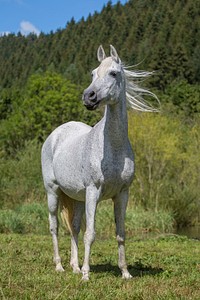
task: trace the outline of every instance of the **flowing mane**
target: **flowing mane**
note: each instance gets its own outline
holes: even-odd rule
[[[153,107],[152,104],[144,100],[143,96],[146,96],[154,98],[158,103],[159,105],[159,100],[155,94],[146,89],[140,87],[137,83],[143,81],[142,79],[149,77],[153,74],[153,72],[139,71],[133,71],[128,69],[131,67],[127,67],[125,66],[123,67],[126,81],[126,99],[129,107],[136,110],[144,112],[157,112],[160,110],[158,109]]]

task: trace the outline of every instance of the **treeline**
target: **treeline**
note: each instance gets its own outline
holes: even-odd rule
[[[141,63],[137,68],[151,71],[155,70],[155,74],[147,84],[167,94],[169,88],[181,82],[188,85],[197,95],[200,78],[200,17],[200,2],[191,0],[164,1],[136,0],[130,0],[124,6],[119,2],[113,6],[110,0],[101,12],[90,15],[86,20],[82,19],[76,23],[73,18],[66,24],[66,28],[47,34],[42,33],[38,36],[31,34],[26,37],[18,33],[0,37],[0,118],[4,119],[12,113],[17,99],[19,106],[24,96],[24,88],[32,74],[42,74],[46,72],[56,72],[77,86],[87,86],[90,79],[90,71],[97,65],[96,56],[97,47],[101,44],[108,48],[109,44],[114,44],[125,65],[135,65]],[[179,109],[186,109],[199,112],[198,100],[195,96],[191,103],[184,99],[185,103],[172,98],[171,102]]]
[[[98,45],[103,44],[106,48],[110,44],[114,45],[125,63],[129,65],[137,64],[143,61],[142,68],[149,70],[158,70],[158,75],[155,81],[157,88],[163,89],[175,79],[185,79],[190,83],[200,83],[200,47],[199,43],[200,37],[200,3],[196,0],[157,1],[145,0],[130,0],[124,6],[119,2],[113,6],[111,0],[104,6],[101,12],[90,15],[86,20],[82,19],[76,23],[73,18],[67,24],[65,29],[59,29],[55,32],[51,32],[48,34],[41,33],[38,37],[34,34],[24,37],[19,33],[16,35],[12,34],[0,37],[0,88],[18,85],[23,86],[26,82],[28,77],[34,73],[49,70],[53,70],[66,76],[66,78],[77,84],[88,80],[88,71],[92,69],[96,64],[96,52]]]
[[[113,6],[110,0],[100,13],[94,13],[76,23],[73,19],[62,29],[46,34],[23,36],[19,33],[0,37],[0,160],[0,171],[2,175],[0,182],[0,209],[11,208],[26,202],[42,201],[44,194],[40,166],[40,150],[42,142],[51,131],[62,123],[72,120],[82,121],[93,126],[101,117],[101,111],[89,112],[82,106],[81,94],[90,81],[90,71],[97,66],[96,52],[99,44],[115,46],[123,62],[130,66],[142,62],[135,68],[156,71],[154,76],[146,83],[157,94],[161,102],[161,114],[129,114],[129,132],[136,159],[136,175],[131,190],[131,199],[135,206],[147,210],[168,212],[179,226],[197,223],[200,219],[199,195],[200,183],[199,179],[200,163],[199,157],[200,129],[199,117],[200,113],[200,48],[199,44],[200,36],[200,2],[191,0],[167,1],[133,0],[123,5],[119,3]]]

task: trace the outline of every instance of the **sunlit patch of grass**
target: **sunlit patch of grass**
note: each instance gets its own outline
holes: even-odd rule
[[[86,283],[81,281],[81,275],[73,274],[69,266],[70,248],[70,241],[68,236],[60,236],[60,250],[65,272],[61,274],[55,272],[52,257],[53,256],[51,237],[42,235],[10,235],[2,234],[0,237],[0,299],[54,299],[132,299],[142,299],[146,300],[159,299],[187,299],[196,300],[200,298],[199,281],[199,262],[200,246],[199,241],[189,240],[190,239],[174,236],[161,236],[144,240],[140,239],[128,238],[126,243],[127,253],[127,261],[130,272],[133,276],[132,280],[126,281],[122,280],[120,272],[117,266],[117,244],[114,238],[107,240],[97,239],[93,246],[91,256],[91,270],[90,281]],[[80,261],[82,264],[84,246],[80,240]]]

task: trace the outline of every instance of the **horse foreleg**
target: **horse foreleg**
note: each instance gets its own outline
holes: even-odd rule
[[[61,259],[59,254],[58,243],[58,221],[57,217],[58,203],[58,199],[57,195],[52,194],[48,194],[48,198],[49,216],[50,230],[52,237],[54,253],[54,261],[56,265],[56,271],[64,271],[64,270],[61,263]]]
[[[86,230],[84,236],[85,254],[84,258],[84,262],[81,270],[83,275],[82,278],[84,280],[89,280],[89,274],[90,268],[89,264],[90,252],[91,246],[94,241],[95,237],[95,216],[97,204],[98,197],[98,193],[96,189],[93,187],[89,187],[86,192],[86,201],[85,205],[86,219]]]
[[[118,245],[118,265],[121,270],[122,274],[122,278],[127,279],[131,278],[132,277],[130,273],[128,272],[127,267],[125,255],[125,218],[126,210],[128,199],[128,190],[124,190],[120,194],[113,198],[114,204],[114,208],[116,227],[116,233]]]

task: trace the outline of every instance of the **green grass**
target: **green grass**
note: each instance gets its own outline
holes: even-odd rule
[[[143,239],[127,238],[127,262],[129,266],[130,273],[133,275],[133,279],[126,281],[122,280],[117,265],[117,246],[114,238],[100,240],[97,239],[93,245],[91,257],[91,278],[89,282],[82,282],[80,275],[73,274],[69,266],[70,244],[69,236],[63,235],[60,236],[60,250],[66,272],[60,274],[55,272],[52,260],[52,245],[50,236],[40,235],[32,235],[0,234],[0,299],[18,299],[51,300],[62,299],[86,299],[90,300],[95,299],[135,299],[139,300],[170,299],[192,299],[190,300],[200,299],[200,285],[199,281],[200,263],[200,242],[182,237],[161,235],[155,238]],[[80,260],[82,263],[83,255],[83,243],[80,241]]]

